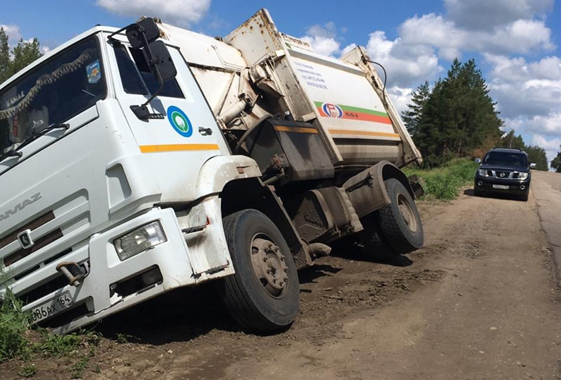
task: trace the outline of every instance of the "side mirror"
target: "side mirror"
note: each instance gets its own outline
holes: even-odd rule
[[[481,164],[481,159],[480,158],[476,158],[475,161],[475,163],[480,164]]]
[[[536,168],[537,164],[535,163],[531,163],[530,166],[531,170],[532,169]]]
[[[144,56],[146,60],[150,65],[149,67],[157,82],[161,84],[173,78],[177,75],[177,71],[170,54],[165,44],[161,41],[156,41],[149,44],[149,49],[143,49]]]
[[[129,42],[132,48],[137,49],[143,48],[150,43],[156,41],[160,35],[160,31],[154,20],[151,18],[146,18],[134,24],[133,24],[126,28],[126,35]]]
[[[133,49],[141,50],[152,74],[160,86],[144,104],[137,106],[131,106],[132,110],[139,119],[143,120],[164,118],[164,116],[158,113],[151,113],[146,106],[156,97],[163,88],[166,81],[172,79],[178,74],[170,54],[165,44],[161,41],[156,41],[160,35],[160,31],[153,18],[146,18],[135,24],[126,27],[126,34],[130,44]]]

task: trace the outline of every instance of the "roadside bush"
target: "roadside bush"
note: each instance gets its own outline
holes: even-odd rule
[[[449,200],[454,199],[460,194],[461,188],[469,184],[473,181],[476,169],[478,165],[472,161],[467,159],[459,159],[451,161],[442,167],[437,169],[427,170],[420,170],[412,168],[405,169],[406,175],[415,174],[421,178],[421,182],[425,191],[425,199]]]
[[[19,355],[24,355],[29,348],[29,343],[24,335],[30,326],[28,315],[22,309],[22,302],[15,297],[12,292],[8,290],[1,301],[0,312],[0,362],[4,361]]]

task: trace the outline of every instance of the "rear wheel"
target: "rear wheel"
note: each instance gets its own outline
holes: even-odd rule
[[[366,216],[361,219],[364,229],[363,231],[359,232],[353,242],[355,248],[359,250],[362,253],[367,254],[377,260],[382,261],[390,261],[400,254],[394,252],[382,235],[375,213],[371,214]]]
[[[375,212],[374,215],[378,223],[381,234],[382,242],[384,239],[395,254],[405,254],[416,250],[422,247],[424,242],[424,235],[423,228],[419,212],[410,194],[401,182],[396,179],[392,178],[385,181],[386,189],[391,202]]]
[[[236,273],[224,279],[220,287],[220,294],[227,309],[233,318],[244,328],[248,330],[263,333],[268,333],[290,326],[298,313],[299,303],[299,285],[296,266],[289,248],[283,236],[274,223],[262,213],[256,210],[249,209],[237,212],[222,219],[228,246]]]

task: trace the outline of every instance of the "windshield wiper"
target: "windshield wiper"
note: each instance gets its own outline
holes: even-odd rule
[[[1,162],[10,157],[16,157],[20,158],[24,154],[20,150],[31,143],[49,132],[53,130],[61,129],[68,130],[70,125],[66,123],[58,124],[60,123],[56,123],[48,126],[35,132],[30,136],[25,139],[19,144],[14,144],[5,150],[3,154],[0,157],[0,162]]]

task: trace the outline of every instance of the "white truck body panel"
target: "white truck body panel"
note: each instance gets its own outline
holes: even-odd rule
[[[334,163],[342,165],[355,164],[372,165],[384,159],[401,166],[406,163],[422,159],[420,154],[410,139],[407,131],[397,113],[391,119],[388,113],[388,105],[392,103],[387,96],[385,103],[376,89],[380,82],[371,80],[378,77],[374,68],[369,64],[365,67],[353,62],[346,62],[314,53],[307,43],[278,31],[269,13],[265,10],[261,10],[255,15],[223,39],[240,50],[250,66],[257,65],[269,68],[272,80],[285,99],[287,108],[282,111],[290,111],[297,120],[309,121],[320,127],[332,151]],[[364,49],[360,52],[368,59]]]
[[[334,163],[340,165],[372,165],[384,159],[400,166],[413,161],[420,161],[421,157],[398,114],[390,100],[373,66],[355,57],[369,59],[364,49],[358,47],[340,60],[318,54],[306,42],[279,32],[267,10],[261,10],[221,41],[216,39],[162,23],[163,38],[180,47],[212,109],[217,117],[237,103],[241,95],[256,82],[245,75],[244,70],[260,67],[281,99],[277,108],[256,106],[251,117],[244,117],[245,127],[251,127],[255,121],[266,113],[273,114],[290,112],[296,120],[310,122],[319,127]],[[235,125],[228,128],[240,127]]]

